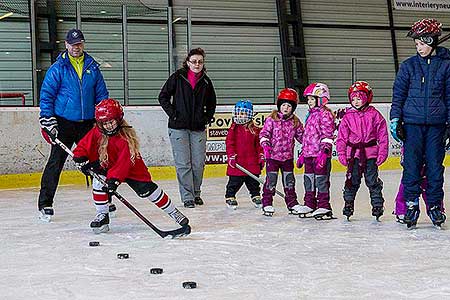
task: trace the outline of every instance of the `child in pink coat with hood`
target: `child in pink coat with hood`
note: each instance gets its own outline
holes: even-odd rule
[[[383,215],[384,209],[383,207],[384,201],[382,193],[383,183],[378,176],[378,167],[387,159],[388,153],[388,135],[386,121],[379,111],[370,105],[373,98],[373,91],[367,82],[361,81],[357,81],[348,89],[348,96],[352,107],[347,110],[339,126],[338,135],[336,143],[336,147],[340,163],[347,167],[347,177],[344,189],[344,197],[345,205],[342,213],[349,219],[353,214],[354,210],[354,200],[361,183],[362,174],[364,173],[365,181],[370,193],[372,209],[372,215],[375,216],[377,221]]]
[[[332,214],[330,202],[330,179],[332,146],[333,142],[333,136],[335,129],[335,118],[333,113],[326,105],[330,98],[328,86],[322,83],[311,83],[305,90],[303,94],[307,101],[309,108],[306,118],[302,146],[302,152],[297,161],[297,167],[301,168],[304,163],[305,168],[304,177],[304,188],[305,190],[304,203],[299,213],[299,218],[311,216],[317,219],[328,218],[332,218]]]

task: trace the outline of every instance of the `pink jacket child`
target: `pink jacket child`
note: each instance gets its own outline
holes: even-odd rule
[[[333,137],[335,129],[335,119],[333,113],[326,105],[330,98],[328,86],[322,83],[311,83],[305,90],[303,95],[306,99],[309,106],[310,107],[305,121],[305,129],[302,144],[302,152],[297,161],[297,167],[301,168],[303,164],[305,165],[304,180],[304,187],[305,191],[304,202],[298,217],[306,217],[310,214],[314,217],[320,219],[324,217],[332,218],[329,189],[330,185],[331,157],[332,151]]]
[[[237,168],[238,164],[257,177],[261,174],[261,170],[264,166],[264,157],[262,148],[260,144],[259,135],[261,129],[254,124],[253,117],[253,106],[250,100],[239,100],[236,104],[233,110],[233,122],[228,131],[226,139],[226,151],[228,159],[227,174],[229,178],[226,188],[225,201],[229,208],[236,209],[238,205],[236,198],[236,194],[245,182],[245,184],[250,194],[252,202],[256,208],[261,208],[260,183]]]
[[[378,176],[378,167],[387,159],[388,153],[388,135],[386,121],[379,111],[370,105],[373,98],[373,91],[367,82],[361,81],[357,81],[348,89],[348,96],[352,107],[347,110],[339,126],[338,135],[336,143],[336,147],[339,161],[345,166],[347,166],[347,178],[344,189],[344,197],[345,205],[342,213],[348,218],[353,215],[354,207],[354,200],[361,183],[362,174],[364,174],[366,184],[370,192],[371,203],[372,207],[372,214],[378,221],[384,211],[384,200],[382,194],[383,183]]]
[[[266,119],[264,126],[260,133],[260,142],[263,149],[266,160],[266,180],[263,188],[262,207],[264,215],[270,216],[274,213],[274,209],[272,205],[278,176],[278,171],[281,170],[285,195],[285,200],[288,210],[293,214],[297,214],[300,207],[297,201],[297,196],[295,190],[295,179],[293,171],[294,166],[293,161],[295,140],[301,143],[303,136],[303,125],[294,112],[298,102],[298,94],[294,89],[286,88],[280,91],[277,100],[277,106],[278,110],[274,110],[270,116]]]

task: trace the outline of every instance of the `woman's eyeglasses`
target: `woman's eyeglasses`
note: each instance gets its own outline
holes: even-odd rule
[[[198,65],[196,64],[200,65],[203,65],[204,63],[204,61],[202,60],[193,60],[188,62],[192,63],[194,65]]]

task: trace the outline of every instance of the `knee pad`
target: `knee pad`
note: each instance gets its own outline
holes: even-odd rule
[[[273,172],[269,172],[267,175],[267,186],[269,190],[275,190],[277,182],[277,177],[278,177],[277,173]]]
[[[139,197],[144,198],[148,197],[154,194],[157,189],[159,189],[158,185],[153,182],[139,182],[139,184],[133,184],[133,188]]]
[[[304,185],[305,191],[315,191],[315,185],[314,174],[308,173],[307,175],[305,172],[304,177]]]
[[[327,175],[317,175],[316,178],[317,188],[319,193],[323,193],[328,192],[329,188],[329,180]]]
[[[295,186],[295,178],[293,172],[283,172],[284,186],[285,188],[289,189],[293,189]]]

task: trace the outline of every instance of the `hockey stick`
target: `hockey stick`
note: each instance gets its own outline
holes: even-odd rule
[[[263,185],[264,185],[264,181],[263,179],[256,176],[246,169],[240,165],[236,163],[236,167],[241,171],[248,175],[249,176]],[[276,189],[275,188],[276,195],[277,193],[280,197],[285,198],[285,195],[281,192]]]
[[[180,228],[174,230],[166,231],[161,230],[153,224],[144,216],[129,202],[121,195],[115,190],[112,194],[115,196],[140,219],[154,231],[162,238],[169,236],[173,238],[189,234],[191,230],[190,226],[186,225]],[[72,158],[74,157],[73,152],[64,144],[51,133],[44,129],[47,133],[52,138],[53,142],[59,146]],[[91,170],[89,170],[90,175],[92,176],[104,185],[106,185],[106,183],[101,176]]]
[[[439,45],[439,44],[443,43],[449,39],[450,39],[450,33],[444,36],[440,39],[439,40],[437,44]]]

